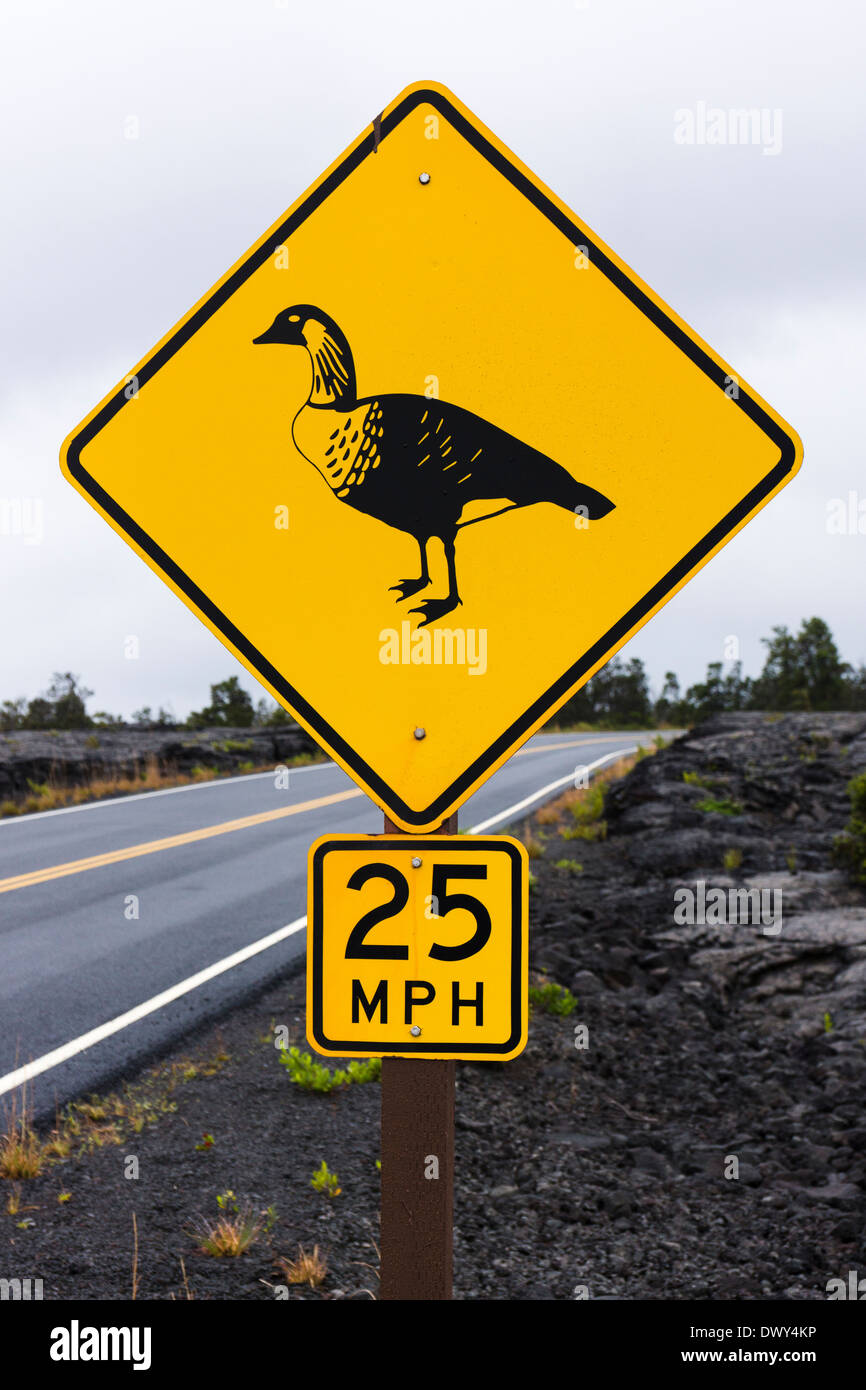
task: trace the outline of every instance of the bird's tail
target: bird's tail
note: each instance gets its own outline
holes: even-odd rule
[[[569,486],[564,489],[564,495],[554,499],[558,505],[562,506],[591,520],[599,520],[615,509],[615,503],[598,491],[569,477]]]
[[[589,520],[598,520],[614,509],[615,503],[598,491],[574,478],[565,468],[546,457],[538,455],[537,466],[528,470],[507,495],[518,505],[526,505],[532,502],[546,501],[582,516]],[[522,495],[515,496],[516,491]]]

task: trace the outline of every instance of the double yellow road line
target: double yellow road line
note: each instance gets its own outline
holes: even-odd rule
[[[343,802],[364,795],[360,790],[353,789],[294,804],[286,808],[256,814],[173,836],[142,843],[125,848],[51,866],[0,880],[0,893],[8,892],[188,844],[259,825],[275,820]],[[520,753],[537,753],[557,750],[597,741],[591,737],[571,741],[544,745],[523,749]]]
[[[63,863],[0,880],[0,894],[131,859],[192,843],[338,803],[363,795],[362,791],[353,789],[291,805],[285,808],[256,814],[188,832],[73,861]]]

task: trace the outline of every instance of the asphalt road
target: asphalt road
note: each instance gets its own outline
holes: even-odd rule
[[[269,981],[305,951],[306,854],[312,841],[322,834],[382,832],[382,814],[337,766],[330,763],[289,770],[288,787],[278,788],[270,772],[0,821],[0,1096],[27,1080],[37,1116],[53,1113],[56,1104],[100,1087]],[[573,774],[576,767],[652,741],[653,732],[622,734],[537,734],[461,808],[460,826],[497,833],[557,792],[551,789],[529,807],[507,813],[526,798]]]

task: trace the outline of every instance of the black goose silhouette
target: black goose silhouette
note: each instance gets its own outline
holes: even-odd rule
[[[358,399],[352,355],[346,337],[330,315],[310,304],[296,304],[278,313],[271,326],[252,342],[306,347],[314,369],[309,397],[293,420],[292,435],[298,449],[319,471],[340,501],[416,538],[421,553],[421,575],[391,586],[402,601],[430,585],[426,546],[433,536],[442,540],[447,561],[449,586],[447,597],[425,600],[409,611],[422,614],[421,627],[454,610],[461,602],[456,578],[455,541],[458,530],[515,508],[548,502],[594,521],[609,513],[615,505],[598,491],[579,482],[558,463],[466,409],[435,399],[407,394],[389,394]],[[469,501],[506,499],[509,505],[487,515],[460,523],[461,511]]]

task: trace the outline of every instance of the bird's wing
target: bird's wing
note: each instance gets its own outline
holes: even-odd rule
[[[481,499],[507,499],[518,507],[544,501],[572,510],[578,506],[586,506],[588,516],[603,515],[614,505],[606,497],[578,481],[562,465],[491,423],[457,405],[424,397],[392,394],[375,398],[383,437],[380,444],[387,447],[392,460],[397,455],[406,470],[421,470],[466,502]]]

